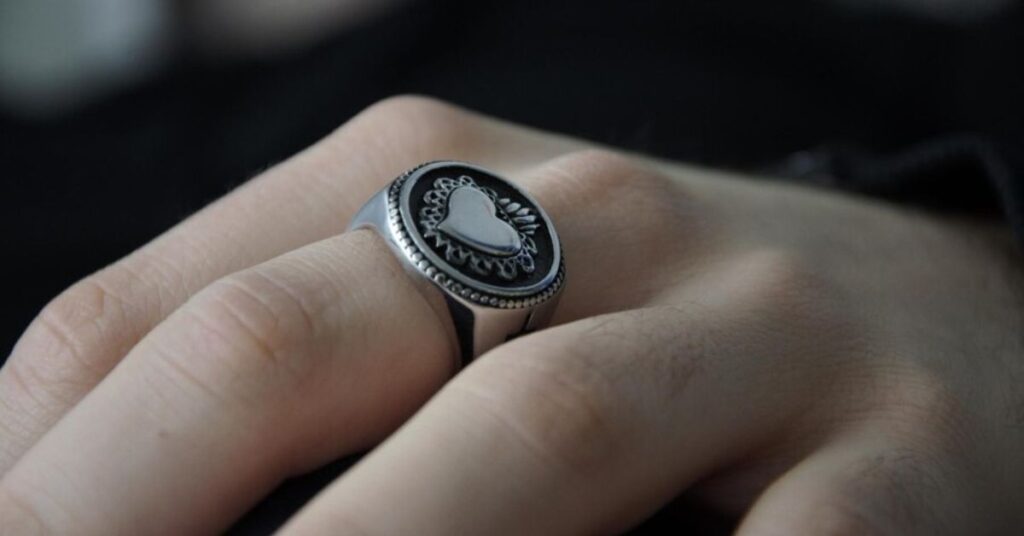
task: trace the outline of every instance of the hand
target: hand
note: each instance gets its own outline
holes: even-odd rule
[[[980,534],[1012,532],[1024,524],[1024,364],[1022,270],[1005,232],[991,226],[936,217],[875,202],[588,148],[583,142],[516,127],[420,98],[397,98],[374,106],[313,147],[225,197],[136,252],[72,287],[47,306],[21,339],[0,377],[0,534],[194,534],[220,531],[283,479],[387,440],[302,510],[283,530],[283,534],[505,534],[614,533],[635,524],[679,494],[743,518],[739,534]],[[439,157],[477,162],[521,183],[549,212],[563,240],[569,278],[554,327],[506,343],[455,375],[446,324],[417,292],[381,239],[366,231],[340,234],[353,213],[372,193],[406,168]]]

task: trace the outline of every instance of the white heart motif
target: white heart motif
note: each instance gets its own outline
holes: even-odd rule
[[[438,230],[442,231],[468,246],[491,255],[505,257],[517,254],[522,246],[518,231],[496,216],[494,203],[486,194],[473,187],[463,186],[452,191],[449,196],[447,216],[437,226]]]

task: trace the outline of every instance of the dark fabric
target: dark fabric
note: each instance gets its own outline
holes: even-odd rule
[[[69,116],[32,123],[0,113],[0,237],[11,282],[0,319],[0,357],[43,303],[78,278],[119,257],[250,176],[315,141],[362,108],[387,95],[410,91],[434,95],[504,118],[657,155],[712,165],[791,175],[801,170],[778,166],[788,155],[814,149],[818,178],[827,172],[840,187],[955,210],[998,213],[1001,206],[1019,215],[1024,82],[1024,8],[1018,3],[997,17],[966,25],[941,24],[899,15],[839,10],[819,1],[737,2],[604,1],[518,2],[439,0],[418,2],[358,26],[311,51],[267,61],[225,65],[202,62],[185,54],[165,76]],[[978,154],[938,173],[918,172],[913,179],[881,173],[879,167],[932,142],[945,146],[950,139],[972,140],[957,152]]]
[[[0,360],[42,304],[76,279],[120,257],[252,175],[315,141],[365,106],[388,95],[410,91],[434,95],[499,117],[664,157],[771,174],[948,211],[963,211],[1004,219],[1022,232],[1024,192],[1024,8],[1018,3],[997,16],[967,24],[941,23],[899,14],[838,9],[839,1],[606,1],[512,2],[493,0],[423,0],[368,21],[307,52],[261,62],[222,64],[202,62],[186,53],[164,76],[71,115],[34,123],[0,113],[0,243],[6,274],[0,333]],[[345,463],[286,488],[235,528],[237,534],[264,534]]]
[[[939,210],[953,210],[964,213],[986,213],[1001,212],[1013,230],[1019,242],[1024,243],[1024,182],[1020,165],[1014,166],[1011,156],[1017,154],[1021,148],[975,135],[952,135],[918,143],[894,154],[882,155],[848,146],[820,148],[796,153],[763,171],[777,176],[928,207]]]

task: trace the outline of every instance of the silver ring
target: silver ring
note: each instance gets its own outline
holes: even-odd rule
[[[456,161],[437,161],[421,165],[401,175],[367,202],[350,223],[349,230],[372,228],[384,238],[406,270],[424,292],[434,293],[430,302],[451,316],[454,329],[452,334],[462,365],[503,342],[546,326],[552,316],[566,279],[563,256],[558,236],[550,219],[537,202],[514,184],[478,166]]]

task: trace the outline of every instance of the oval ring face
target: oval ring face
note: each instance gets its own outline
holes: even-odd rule
[[[550,219],[530,196],[511,183],[482,168],[461,162],[444,161],[425,164],[397,178],[388,191],[389,222],[397,241],[409,259],[420,271],[452,293],[473,302],[493,307],[512,308],[532,306],[550,297],[560,288],[564,279],[564,269],[559,241]]]

